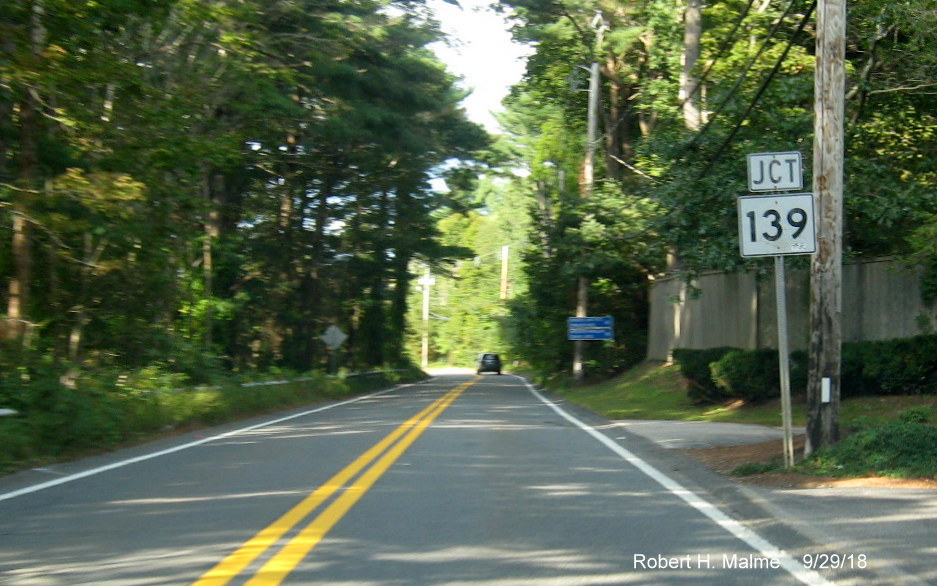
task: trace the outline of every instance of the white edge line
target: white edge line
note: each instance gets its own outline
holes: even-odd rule
[[[538,392],[525,378],[519,376],[532,394],[562,417],[588,434],[671,492],[702,513],[715,523],[765,556],[778,559],[781,566],[790,574],[804,584],[815,585],[826,585],[833,584],[814,571],[807,570],[785,551],[779,548],[739,522],[729,517],[711,503],[652,466],[630,451],[616,443],[607,436],[570,414]]]
[[[402,384],[386,389],[283,417],[227,432],[214,436],[190,442],[163,450],[116,462],[34,485],[6,493],[0,494],[0,501],[8,500],[24,495],[33,493],[126,466],[174,453],[220,439],[226,438],[257,429],[353,403],[385,394],[410,386],[415,383]]]

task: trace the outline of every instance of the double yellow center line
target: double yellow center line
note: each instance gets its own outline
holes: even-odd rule
[[[291,531],[334,494],[345,486],[343,493],[282,546],[280,550],[266,561],[246,584],[250,586],[270,586],[280,584],[354,505],[416,440],[435,419],[478,379],[476,378],[455,388],[412,417],[334,476],[299,503],[228,556],[200,578],[193,586],[222,586],[238,576],[256,560],[271,548],[277,545],[286,534]]]

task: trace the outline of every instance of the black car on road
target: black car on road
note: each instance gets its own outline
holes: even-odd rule
[[[497,353],[483,353],[479,355],[476,372],[480,375],[485,372],[493,372],[501,376],[502,365],[500,357]]]

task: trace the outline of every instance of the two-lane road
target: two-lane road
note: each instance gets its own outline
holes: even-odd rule
[[[101,458],[0,479],[0,583],[13,585],[132,584],[529,584],[533,585],[657,583],[782,584],[822,581],[818,575],[802,571],[792,558],[656,469],[653,465],[550,402],[516,376],[449,375],[340,403],[229,427],[201,440],[179,438]]]

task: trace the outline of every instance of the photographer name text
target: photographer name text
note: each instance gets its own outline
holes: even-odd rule
[[[634,554],[633,569],[658,570],[683,569],[712,569],[716,568],[729,569],[777,569],[781,567],[779,558],[767,556],[728,554],[717,555],[709,554],[690,554],[679,556],[673,556]]]

